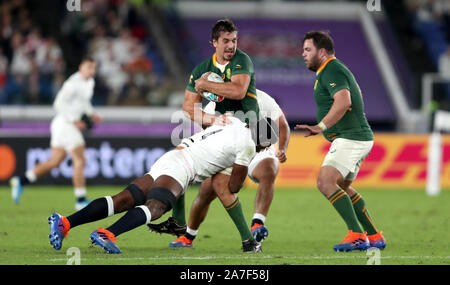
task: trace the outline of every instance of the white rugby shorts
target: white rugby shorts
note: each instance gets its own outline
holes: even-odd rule
[[[195,175],[192,158],[182,150],[171,150],[160,157],[152,166],[148,173],[155,180],[162,175],[166,175],[171,177],[179,183],[183,189],[183,194],[187,190],[190,184],[194,181]]]
[[[360,141],[341,138],[338,138],[333,141],[329,150],[323,162],[322,166],[331,166],[337,169],[342,175],[345,181],[354,181],[358,173],[360,168],[363,161],[369,154],[373,146],[374,142],[372,141]]]
[[[80,130],[72,123],[67,121],[62,117],[56,116],[52,121],[50,126],[51,136],[50,146],[57,148],[62,148],[69,152],[80,146],[84,146],[85,142],[82,134]]]

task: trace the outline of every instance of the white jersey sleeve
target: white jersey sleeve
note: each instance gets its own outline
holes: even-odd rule
[[[256,95],[257,93],[257,98],[260,111],[260,116],[263,117],[272,119],[274,121],[278,119],[283,113],[281,109],[274,99],[266,93],[264,91],[258,90],[257,89]]]
[[[255,155],[256,153],[256,147],[254,142],[252,139],[250,130],[245,130],[245,132],[240,134],[236,136],[234,140],[235,144],[234,144],[236,156],[234,163],[239,165],[248,166]]]

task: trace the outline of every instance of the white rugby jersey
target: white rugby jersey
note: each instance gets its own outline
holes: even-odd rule
[[[93,95],[94,87],[94,79],[92,78],[87,80],[83,78],[80,72],[76,72],[67,79],[58,93],[53,104],[53,107],[57,114],[56,116],[64,119],[69,122],[80,120],[82,114],[93,115],[93,107],[91,103],[91,99]]]
[[[232,123],[225,126],[219,126],[213,125],[200,132],[195,134],[191,139],[185,139],[190,142],[188,147],[181,150],[186,153],[192,158],[194,171],[196,175],[195,181],[199,182],[235,164],[248,166],[256,153],[256,146],[252,138],[250,129],[246,127],[245,123],[234,117],[229,117]]]
[[[256,89],[257,100],[260,112],[260,117],[265,118],[269,118],[273,120],[277,120],[283,113],[281,109],[274,99],[269,95],[266,92]],[[206,105],[203,111],[210,114],[214,114],[216,103],[211,101],[211,102]]]

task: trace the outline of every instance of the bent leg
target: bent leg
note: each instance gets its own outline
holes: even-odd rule
[[[62,148],[51,147],[51,155],[49,159],[45,162],[37,164],[33,170],[32,171],[36,178],[37,179],[38,179],[49,173],[52,169],[58,166],[59,166],[66,156],[66,151]]]
[[[350,198],[344,190],[340,189],[339,184],[343,183],[343,178],[341,173],[335,168],[332,166],[326,165],[321,167],[317,181],[317,185],[320,191],[330,202],[334,207],[346,224],[348,229],[358,233],[364,233],[359,223],[355,212],[352,205]]]
[[[162,175],[155,180],[150,190],[148,190],[146,205],[140,205],[130,210],[115,223],[106,229],[108,231],[114,234],[115,237],[123,233],[131,230],[141,225],[146,224],[161,217],[166,212],[170,210],[183,192],[183,187],[173,178],[166,175]]]
[[[276,178],[278,171],[278,165],[277,161],[271,158],[268,158],[263,160],[256,166],[251,175],[258,183],[257,193],[255,197],[254,208],[254,213],[266,217],[273,199],[274,193],[274,182]],[[264,223],[263,219],[261,222]]]
[[[136,202],[130,190],[129,191],[130,185],[135,185],[142,191],[142,195],[146,197],[149,189],[153,186],[153,178],[149,175],[145,175],[135,180],[122,191],[114,196],[106,196],[94,200],[84,208],[67,217],[70,224],[70,228],[80,225],[96,221],[130,209],[134,207]],[[145,200],[140,203],[143,204]]]
[[[217,196],[217,195],[214,191],[212,184],[212,179],[208,178],[202,183],[199,191],[197,196],[193,202],[191,208],[188,224],[189,228],[197,231],[201,224],[204,220],[207,214],[211,203]]]
[[[214,175],[212,179],[212,183],[214,190],[221,201],[227,212],[233,221],[239,232],[241,237],[242,241],[253,240],[253,238],[244,216],[241,204],[236,194],[230,192],[228,187],[228,183],[231,176],[219,173]]]
[[[352,181],[344,181],[340,186],[350,197],[354,210],[359,221],[368,235],[374,235],[379,232],[376,228],[373,220],[367,208],[364,200],[360,194],[351,186]]]

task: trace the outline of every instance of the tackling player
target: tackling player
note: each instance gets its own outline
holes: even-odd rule
[[[20,177],[14,176],[10,181],[12,197],[15,203],[19,204],[21,196],[24,190],[23,186],[33,183],[43,176],[47,174],[54,168],[59,166],[69,152],[73,165],[73,178],[72,178],[76,200],[75,208],[78,210],[87,205],[90,201],[86,199],[86,183],[84,174],[85,160],[84,154],[85,144],[82,131],[99,123],[103,120],[96,114],[90,101],[93,95],[94,85],[94,78],[96,71],[96,63],[92,58],[86,57],[80,62],[79,70],[67,79],[58,93],[55,99],[53,106],[57,114],[53,119],[50,126],[51,136],[50,147],[51,145],[51,156],[46,162],[40,163]]]
[[[324,160],[317,179],[317,185],[322,194],[328,199],[345,222],[348,228],[348,235],[338,244],[334,246],[334,251],[351,251],[356,249],[364,250],[370,247],[384,248],[386,243],[381,231],[377,230],[362,197],[351,185],[357,175],[363,161],[370,151],[373,145],[373,133],[367,121],[364,111],[364,105],[361,91],[351,71],[339,60],[335,56],[334,45],[333,41],[327,32],[319,31],[313,31],[305,34],[303,41],[302,54],[307,68],[316,73],[316,79],[314,87],[314,96],[317,108],[317,125],[296,125],[294,129],[306,131],[305,137],[322,133],[324,137],[332,143],[329,151]]]
[[[128,210],[128,212],[115,223],[106,229],[100,228],[93,232],[90,237],[92,242],[102,247],[109,253],[122,253],[116,244],[116,238],[121,234],[158,218],[173,207],[176,201],[186,190],[192,182],[196,181],[200,182],[225,168],[232,167],[232,177],[227,184],[226,191],[216,193],[224,206],[235,201],[234,210],[242,212],[239,202],[236,198],[236,193],[240,190],[247,174],[247,168],[255,153],[267,145],[271,144],[267,137],[259,134],[257,130],[257,124],[248,125],[235,118],[228,118],[232,123],[225,126],[213,126],[201,132],[201,138],[186,149],[175,149],[164,154],[151,168],[147,174],[135,180],[120,193],[112,197],[108,196],[94,200],[83,209],[67,217],[54,213],[49,217],[50,229],[49,239],[52,246],[57,250],[61,248],[63,239],[67,236],[69,230],[79,225],[103,219],[114,214]],[[254,252],[261,251],[261,245],[253,239],[247,226],[248,233],[242,238],[243,252]],[[260,124],[266,124],[262,120]],[[245,223],[241,226],[246,227]]]
[[[258,153],[252,160],[249,166],[248,176],[256,183],[258,183],[258,188],[254,203],[254,213],[251,226],[251,231],[254,238],[259,242],[263,241],[268,235],[268,230],[264,225],[274,194],[274,182],[278,172],[279,166],[279,162],[284,163],[287,159],[286,152],[289,141],[290,133],[289,126],[282,111],[273,98],[261,90],[256,90],[261,117],[269,118],[278,126],[279,132],[279,142],[276,150],[273,146]],[[180,236],[179,235],[186,234],[170,244],[171,247],[191,247],[192,243],[198,232],[198,228],[206,216],[210,204],[216,197],[211,181],[207,180],[202,184],[198,194],[191,207],[188,228],[184,225],[178,225],[174,218],[171,217],[165,222],[158,224],[148,224],[149,228],[153,231],[161,233],[167,233]],[[214,102],[210,102],[205,108],[205,112],[210,113],[214,113]],[[184,140],[181,146],[188,146],[193,142],[190,140]],[[179,216],[177,211],[185,209],[174,208],[173,217]],[[228,170],[220,172],[228,176],[232,173]],[[193,139],[197,138],[194,134]]]

